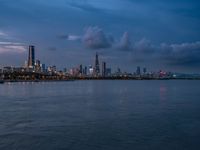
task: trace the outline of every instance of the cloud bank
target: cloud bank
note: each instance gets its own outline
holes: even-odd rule
[[[149,41],[145,39],[142,39],[141,41],[135,42],[133,50],[133,57],[136,58],[140,59],[140,61],[156,61],[159,63],[163,63],[163,62],[169,65],[186,66],[200,65],[200,41],[195,42],[191,43],[171,44],[161,43],[163,44],[158,45],[154,45]]]
[[[89,27],[82,36],[72,35],[67,35],[62,37],[70,41],[80,41],[83,45],[85,47],[92,50],[96,50],[107,49],[113,53],[119,51],[124,52],[124,54],[128,53],[129,55],[131,54],[134,61],[147,62],[152,62],[165,63],[169,65],[193,65],[200,64],[200,41],[190,43],[170,44],[162,43],[157,45],[153,44],[149,39],[143,38],[140,40],[136,41],[132,41],[130,37],[128,32],[124,32],[121,38],[110,36],[101,29],[102,28],[96,27]]]
[[[161,44],[160,47],[160,53],[161,58],[166,59],[168,63],[174,65],[172,64],[183,65],[195,65],[200,64],[200,41],[196,41],[198,42],[189,43],[175,44],[169,44],[171,45],[165,44]]]
[[[22,53],[26,51],[26,48],[24,44],[22,43],[10,41],[7,40],[12,38],[9,38],[9,35],[1,31],[0,32],[0,54],[7,53]]]
[[[23,53],[27,51],[26,47],[24,45],[20,45],[18,44],[12,43],[12,45],[1,45],[0,43],[0,54],[3,53]]]
[[[132,50],[133,46],[132,48],[132,45],[128,32],[124,32],[124,33],[119,42],[119,44],[116,44],[116,48],[123,51],[128,51]]]
[[[111,36],[107,36],[103,31],[101,28],[97,27],[89,27],[86,31],[86,32],[83,37],[82,40],[83,43],[86,48],[93,49],[99,49],[110,48],[112,46],[113,38]]]

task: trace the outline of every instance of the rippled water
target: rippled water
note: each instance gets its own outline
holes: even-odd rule
[[[75,81],[73,82],[60,82],[38,83],[13,83],[0,85],[0,149],[3,150],[176,150],[196,150],[200,149],[200,81]]]

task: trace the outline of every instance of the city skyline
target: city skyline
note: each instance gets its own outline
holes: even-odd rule
[[[193,0],[173,1],[156,0],[152,1],[143,0],[139,2],[133,0],[129,0],[119,1],[121,0],[96,1],[88,0],[84,1],[60,0],[56,2],[52,0],[47,2],[43,0],[21,0],[17,2],[10,0],[0,0],[2,7],[0,11],[0,66],[12,65],[21,66],[28,53],[28,45],[32,45],[36,46],[36,57],[41,60],[50,65],[56,65],[61,69],[65,67],[70,68],[79,64],[91,64],[94,60],[94,55],[98,52],[103,60],[113,68],[121,68],[125,71],[133,72],[137,66],[143,66],[151,70],[157,70],[162,69],[175,72],[200,73],[199,67],[200,65],[200,31],[198,30],[200,22],[200,3]],[[101,62],[99,65],[102,66]]]
[[[42,61],[37,58],[35,52],[35,46],[30,45],[28,49],[28,53],[27,58],[24,65],[19,67],[13,66],[5,66],[2,68],[0,68],[0,75],[1,79],[1,83],[4,83],[4,80],[8,82],[24,82],[55,81],[60,81],[83,80],[172,80],[176,79],[193,80],[199,80],[200,74],[185,74],[178,72],[174,72],[162,70],[152,71],[147,71],[147,67],[141,68],[141,66],[137,66],[136,71],[129,72],[125,70],[122,71],[121,68],[117,68],[117,70],[113,70],[113,68],[109,67],[105,61],[100,59],[98,53],[97,51],[95,55],[94,65],[87,65],[83,64],[77,65],[72,68],[68,68],[58,69],[56,65],[47,65]],[[99,65],[102,64],[102,66]]]
[[[186,74],[175,72],[168,71],[160,69],[161,70],[147,71],[146,67],[141,68],[141,66],[137,66],[136,70],[130,72],[121,68],[118,67],[117,69],[111,67],[103,60],[100,58],[99,60],[99,56],[98,52],[96,52],[93,64],[92,62],[90,63],[94,65],[82,64],[76,65],[71,68],[66,68],[66,67],[61,69],[57,68],[56,64],[52,65],[46,64],[43,60],[39,60],[36,56],[35,47],[34,45],[29,45],[28,50],[27,59],[25,59],[25,61],[24,65],[20,66],[14,66],[16,65],[8,66],[3,66],[0,70],[0,76],[4,78],[8,81],[29,81],[47,80],[52,79],[50,80],[55,80],[55,78],[58,80],[65,80],[70,78],[75,79],[135,79],[133,80],[138,79],[138,80],[145,79],[180,79],[178,78],[187,79],[196,79],[200,76],[197,74]]]

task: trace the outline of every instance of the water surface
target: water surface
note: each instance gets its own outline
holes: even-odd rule
[[[200,149],[200,81],[75,81],[73,82],[60,82],[38,83],[7,83],[0,86],[0,149],[5,150],[134,150],[196,150]]]

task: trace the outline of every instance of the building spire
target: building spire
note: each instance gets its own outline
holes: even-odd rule
[[[33,68],[35,64],[35,47],[31,45],[29,47],[28,63],[28,66],[29,68]]]
[[[95,75],[99,75],[100,73],[100,68],[99,63],[98,52],[96,52],[95,65]]]

